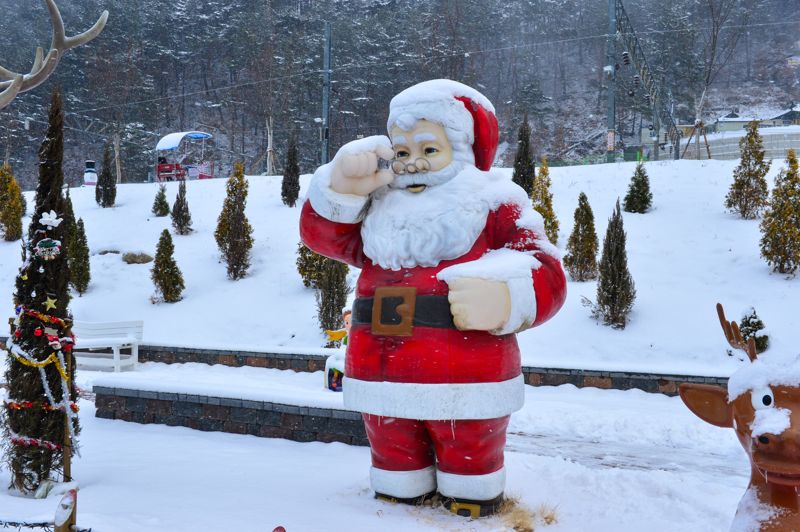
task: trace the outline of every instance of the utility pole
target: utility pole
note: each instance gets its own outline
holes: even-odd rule
[[[321,164],[326,164],[329,160],[329,122],[330,100],[331,74],[331,27],[330,22],[325,22],[325,43],[323,63],[323,89],[322,112],[322,133]]]
[[[615,134],[615,103],[616,81],[616,50],[615,41],[617,28],[615,2],[615,0],[608,0],[608,28],[606,58],[606,65],[604,69],[607,85],[607,151],[606,156],[607,162],[613,162],[615,158],[616,135]]]

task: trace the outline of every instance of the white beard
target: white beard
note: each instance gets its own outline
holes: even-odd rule
[[[437,266],[441,261],[458,258],[469,251],[484,228],[490,208],[489,203],[481,192],[489,183],[487,175],[470,166],[466,166],[462,171],[442,184],[430,185],[422,192],[414,193],[401,188],[384,187],[375,193],[361,229],[365,255],[382,268],[396,271],[405,268]]]

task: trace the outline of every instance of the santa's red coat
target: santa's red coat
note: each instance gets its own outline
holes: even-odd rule
[[[369,324],[353,324],[347,352],[344,388],[346,406],[371,414],[414,419],[484,419],[501,417],[521,408],[524,395],[519,348],[514,334],[495,335],[485,331],[462,331],[452,328],[414,327],[411,337],[375,336]],[[372,298],[377,287],[415,287],[418,295],[448,296],[448,284],[436,278],[438,273],[449,266],[478,260],[491,250],[510,249],[533,254],[540,264],[531,271],[532,293],[520,300],[535,302],[527,312],[528,320],[523,327],[540,325],[552,317],[561,307],[566,297],[566,279],[559,260],[539,249],[540,236],[529,229],[517,227],[521,207],[510,202],[489,212],[484,228],[469,251],[457,259],[443,261],[434,267],[403,268],[395,271],[382,268],[364,255],[360,223],[335,222],[321,216],[307,200],[302,207],[300,229],[302,241],[315,252],[361,269],[356,288],[356,298]]]

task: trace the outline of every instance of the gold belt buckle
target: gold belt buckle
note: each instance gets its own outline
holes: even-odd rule
[[[389,336],[412,336],[413,322],[416,300],[417,287],[380,287],[375,290],[371,320],[371,329],[373,334]],[[400,298],[400,302],[394,307],[394,311],[400,318],[400,322],[395,324],[382,322],[384,300]]]

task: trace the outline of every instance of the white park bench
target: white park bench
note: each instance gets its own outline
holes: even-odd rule
[[[109,322],[87,322],[75,321],[73,325],[73,331],[76,337],[76,343],[73,350],[78,368],[85,369],[112,369],[116,372],[120,372],[124,368],[134,369],[138,359],[138,348],[143,336],[143,321]],[[121,353],[121,349],[129,349],[130,353]],[[109,348],[112,353],[95,351],[102,350],[107,351]]]

